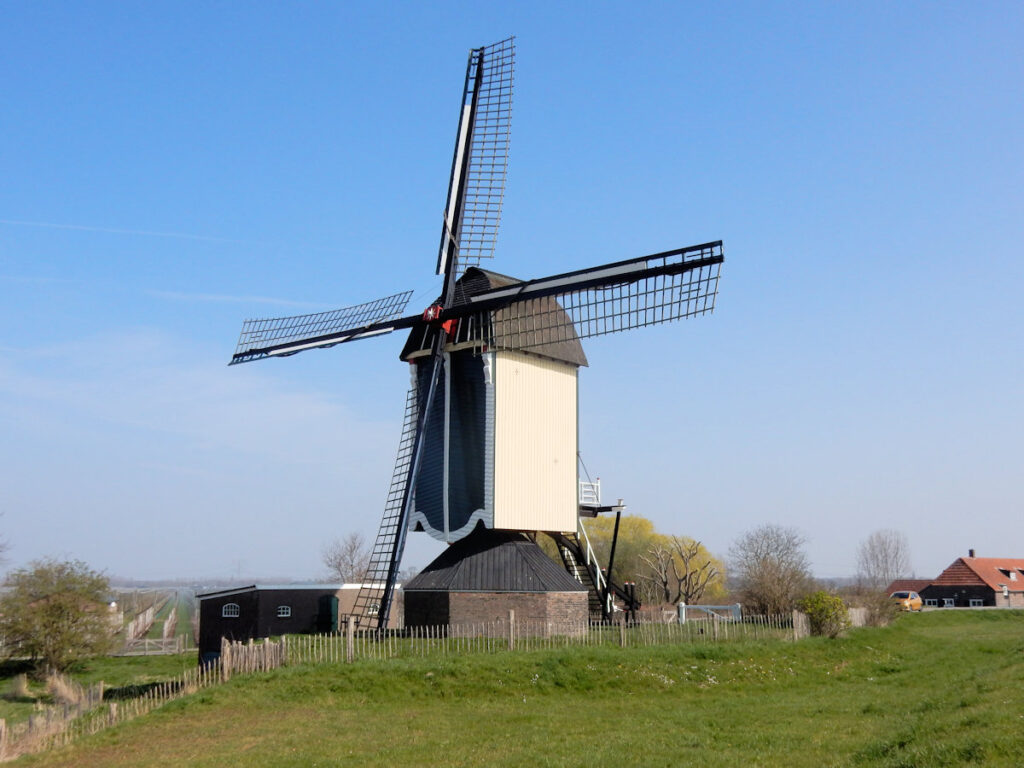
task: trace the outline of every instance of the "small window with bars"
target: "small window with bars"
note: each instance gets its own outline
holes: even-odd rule
[[[279,605],[277,608],[277,618],[290,618],[292,614],[291,606],[287,605]]]
[[[222,606],[221,616],[225,618],[236,618],[240,616],[240,606],[235,603],[229,603]]]

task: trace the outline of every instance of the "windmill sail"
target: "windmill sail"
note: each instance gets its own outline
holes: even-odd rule
[[[460,320],[448,343],[499,349],[554,349],[559,345],[593,337],[710,313],[714,308],[723,254],[722,241],[718,241],[539,279],[520,281],[477,270],[461,279],[456,293],[457,303],[444,313],[443,318]],[[412,358],[430,348],[437,328],[420,324],[402,355]],[[500,283],[500,287],[490,288],[491,281]]]
[[[336,344],[386,333],[400,326],[389,322],[400,317],[414,292],[408,291],[366,303],[326,312],[270,319],[254,319],[245,321],[231,364],[246,362],[272,356],[287,356],[306,349],[332,346]]]
[[[706,314],[713,311],[723,255],[721,241],[545,279],[530,281],[517,290],[513,288],[477,295],[470,302],[483,305],[499,303],[494,309],[478,315],[476,326],[489,347],[497,349],[523,349],[609,334]]]
[[[416,390],[414,386],[407,394],[402,435],[379,529],[371,553],[367,570],[363,577],[353,610],[354,615],[361,628],[378,625],[382,628],[386,627],[390,610],[391,596],[388,586],[395,558],[395,550],[401,536],[404,521],[402,516],[418,421]]]
[[[437,265],[437,275],[446,274],[451,259],[457,259],[456,277],[470,266],[479,265],[481,259],[493,257],[505,186],[510,140],[511,109],[514,63],[514,37],[470,51],[450,180]]]

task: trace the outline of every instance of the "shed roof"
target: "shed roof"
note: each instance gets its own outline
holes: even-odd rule
[[[450,546],[417,576],[405,584],[404,592],[425,591],[487,592],[572,592],[587,591],[585,587],[545,554],[537,544],[521,533],[486,529],[481,528]]]
[[[196,595],[197,599],[212,598],[257,591],[306,590],[337,591],[348,585],[337,583],[296,583],[294,584],[256,584],[225,589]]]

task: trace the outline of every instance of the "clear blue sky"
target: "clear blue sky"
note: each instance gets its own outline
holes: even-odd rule
[[[10,3],[0,6],[0,519],[11,566],[48,554],[77,557],[112,574],[140,577],[265,574],[301,578],[318,574],[321,543],[352,530],[374,535],[391,470],[407,377],[397,336],[228,369],[242,319],[329,309],[412,288],[424,306],[438,286],[432,276],[467,50],[515,34],[518,54],[509,184],[495,270],[532,277],[722,238],[727,259],[714,316],[589,342],[580,384],[582,457],[607,490],[666,531],[697,537],[722,556],[739,533],[767,521],[797,527],[819,576],[852,575],[857,543],[878,527],[909,533],[914,571],[929,577],[974,546],[980,554],[1024,556],[1024,311],[1024,10],[1019,3],[576,3]],[[423,535],[413,535],[407,563],[423,566],[436,549]]]

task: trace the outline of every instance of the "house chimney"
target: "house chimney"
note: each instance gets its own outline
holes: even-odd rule
[[[972,547],[972,549],[969,549],[969,556],[970,558],[974,558],[975,556],[975,551]]]

